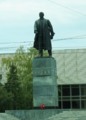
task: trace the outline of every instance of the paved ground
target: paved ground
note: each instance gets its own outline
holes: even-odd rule
[[[12,115],[4,113],[0,113],[0,120],[22,120]]]

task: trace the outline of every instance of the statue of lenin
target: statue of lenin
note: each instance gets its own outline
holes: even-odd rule
[[[37,49],[38,51],[39,49],[39,54],[40,56],[38,57],[42,57],[43,55],[43,49],[46,50],[48,50],[49,56],[52,57],[52,53],[51,49],[52,49],[51,43],[51,39],[53,39],[54,34],[55,34],[53,30],[53,28],[49,20],[44,18],[43,19],[44,14],[45,13],[41,12],[39,14],[40,19],[36,20],[34,26],[34,32],[35,34],[34,43],[33,47]]]

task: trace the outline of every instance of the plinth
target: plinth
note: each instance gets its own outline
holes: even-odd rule
[[[40,57],[33,59],[33,105],[34,109],[41,109],[41,104],[44,104],[45,106],[44,110],[45,109],[54,109],[58,108],[58,95],[57,80],[57,75],[56,60],[54,58],[50,57]]]

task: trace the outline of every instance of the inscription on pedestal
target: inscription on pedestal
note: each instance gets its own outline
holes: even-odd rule
[[[47,70],[43,70],[33,69],[33,75],[35,76],[38,75],[36,76],[46,75],[50,75],[48,76],[52,75],[56,75],[55,76],[57,75],[56,70],[49,70],[51,71]]]

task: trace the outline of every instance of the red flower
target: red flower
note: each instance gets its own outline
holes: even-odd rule
[[[42,103],[41,106],[42,109],[45,107]]]

